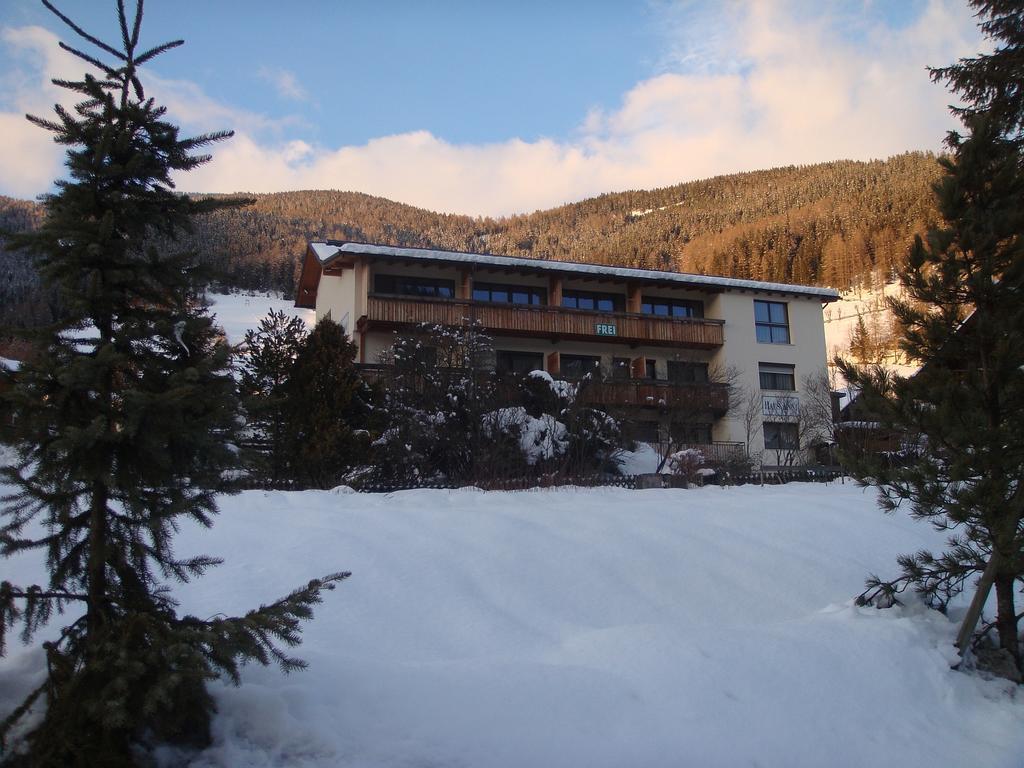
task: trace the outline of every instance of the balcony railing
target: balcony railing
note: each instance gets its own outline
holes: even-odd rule
[[[363,328],[378,327],[398,327],[411,324],[430,323],[457,325],[467,320],[476,320],[486,329],[495,334],[650,345],[698,348],[716,348],[724,343],[723,320],[697,318],[670,318],[631,313],[607,313],[548,306],[504,305],[457,299],[441,299],[372,294],[368,296],[366,316],[360,321]]]
[[[634,406],[664,408],[683,408],[693,413],[708,411],[717,419],[728,411],[729,397],[728,385],[716,383],[678,383],[640,379],[590,381],[582,386],[581,401],[590,405],[609,407],[622,406]],[[522,377],[508,374],[499,374],[496,380],[495,394],[497,405],[504,406],[517,401],[521,390]],[[366,383],[386,385],[392,370],[390,366],[378,364],[364,364],[359,366],[361,376]]]
[[[727,413],[729,402],[729,389],[727,384],[713,383],[680,383],[646,380],[646,379],[596,381],[588,384],[583,391],[584,401],[594,405],[613,406],[647,406],[674,409],[682,408],[695,412],[702,410],[711,411],[716,417]]]

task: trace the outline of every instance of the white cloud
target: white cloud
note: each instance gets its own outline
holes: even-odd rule
[[[308,93],[302,86],[294,73],[283,69],[274,69],[267,67],[262,67],[258,73],[260,78],[272,85],[282,98],[295,101],[308,101]]]
[[[424,131],[380,137],[359,146],[331,147],[311,145],[288,136],[293,121],[269,119],[216,103],[193,84],[154,80],[154,92],[167,100],[171,116],[191,130],[213,130],[228,124],[237,128],[236,138],[216,148],[214,161],[181,180],[186,189],[210,191],[266,191],[319,188],[358,190],[438,210],[477,214],[503,214],[542,208],[611,190],[662,186],[723,173],[844,158],[870,159],[913,149],[938,149],[945,131],[953,125],[946,109],[950,94],[929,81],[924,67],[974,53],[980,43],[972,18],[957,0],[930,0],[913,24],[897,30],[871,22],[860,22],[854,44],[846,30],[849,20],[828,9],[813,13],[782,0],[761,0],[747,4],[727,4],[718,18],[700,17],[699,24],[729,24],[728,33],[700,34],[700,30],[668,25],[679,38],[664,65],[669,70],[634,85],[615,109],[595,109],[580,117],[580,128],[569,139],[525,141],[515,138],[491,144],[453,144]]]

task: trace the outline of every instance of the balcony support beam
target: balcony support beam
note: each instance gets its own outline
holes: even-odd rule
[[[549,283],[549,306],[557,307],[561,307],[563,295],[563,280],[561,276],[551,276]]]

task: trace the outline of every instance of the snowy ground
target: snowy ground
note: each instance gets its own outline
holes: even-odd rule
[[[850,605],[867,572],[893,573],[895,554],[938,544],[942,537],[900,514],[886,517],[876,510],[872,494],[847,484],[694,490],[412,491],[383,495],[319,492],[250,492],[222,500],[222,514],[211,533],[185,528],[178,539],[178,555],[200,552],[224,556],[227,563],[198,582],[176,589],[185,610],[204,616],[246,609],[286,592],[309,577],[347,568],[355,574],[328,596],[305,631],[301,653],[310,669],[287,677],[273,669],[247,668],[241,688],[216,685],[215,745],[192,761],[193,766],[484,766],[488,767],[759,766],[763,768],[927,766],[1019,767],[1024,753],[1024,703],[1004,684],[950,671],[954,623],[937,613],[916,607],[883,611]],[[42,672],[42,657],[12,639],[8,657],[0,662],[0,712]],[[3,578],[22,583],[37,576],[39,561],[21,557],[3,562]]]
[[[850,345],[859,317],[863,319],[869,331],[875,333],[890,326],[893,318],[885,302],[885,297],[902,295],[902,290],[898,283],[890,283],[883,286],[867,289],[857,289],[844,293],[839,301],[828,304],[823,307],[823,317],[827,357],[830,362],[836,355],[850,356]],[[915,365],[909,365],[897,362],[895,358],[886,361],[885,368],[904,376],[913,375],[919,368]],[[844,400],[842,405],[848,404]]]
[[[246,331],[259,325],[260,320],[267,315],[269,310],[283,311],[287,314],[302,317],[308,326],[312,327],[315,322],[315,311],[295,308],[293,300],[286,300],[267,295],[231,294],[222,294],[208,293],[207,298],[212,304],[209,311],[215,315],[217,324],[224,328],[229,341],[234,345],[243,342]]]

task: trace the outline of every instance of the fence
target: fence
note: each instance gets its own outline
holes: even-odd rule
[[[421,480],[399,483],[385,483],[369,481],[358,484],[356,488],[359,492],[376,493],[387,493],[404,490],[425,489],[452,489],[475,487],[483,490],[506,491],[564,487],[615,487],[633,490],[644,488],[685,488],[704,485],[779,485],[794,482],[812,482],[827,483],[842,478],[845,474],[836,468],[805,468],[722,475],[694,482],[682,477],[668,474],[658,475],[620,475],[600,474],[580,476],[546,475],[486,480],[473,483],[459,483],[442,480]]]
[[[657,488],[683,488],[706,485],[780,485],[792,482],[808,482],[827,483],[843,478],[846,474],[836,467],[807,467],[733,473],[723,471],[715,476],[693,480],[670,474],[621,475],[604,473],[573,476],[558,474],[540,474],[508,478],[492,478],[460,482],[437,478],[399,481],[379,481],[365,478],[350,482],[357,492],[372,493],[388,493],[405,490],[428,489],[452,490],[462,488],[477,488],[490,491],[507,491],[567,487],[615,487],[631,490]],[[252,489],[303,490],[303,485],[288,481],[271,483],[252,475],[244,475],[235,479],[236,487]]]

